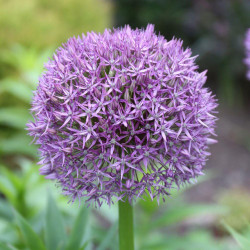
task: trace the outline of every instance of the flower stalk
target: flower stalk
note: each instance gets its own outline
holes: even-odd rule
[[[133,213],[133,207],[129,202],[127,198],[125,201],[126,202],[120,201],[119,202],[119,250],[134,250],[134,232]]]

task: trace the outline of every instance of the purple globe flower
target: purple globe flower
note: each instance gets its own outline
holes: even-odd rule
[[[61,186],[64,194],[70,196],[72,201],[85,196],[87,202],[93,202],[100,206],[104,201],[111,204],[115,196],[117,200],[127,199],[131,202],[146,194],[158,200],[170,194],[171,189],[203,174],[202,170],[209,155],[207,146],[216,141],[209,137],[214,135],[216,101],[210,91],[203,86],[206,81],[206,72],[199,73],[190,49],[183,49],[181,40],[174,39],[168,42],[162,36],[154,34],[154,25],[148,25],[146,30],[132,30],[128,25],[121,29],[105,30],[103,34],[89,33],[85,36],[69,39],[67,43],[58,49],[51,60],[45,66],[46,70],[40,78],[38,87],[34,94],[32,109],[34,120],[27,125],[29,132],[40,146],[40,172],[48,179],[55,179]]]
[[[245,40],[246,54],[245,63],[247,67],[247,77],[250,81],[250,27],[247,31]]]

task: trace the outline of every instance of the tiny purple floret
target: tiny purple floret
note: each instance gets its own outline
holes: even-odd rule
[[[209,137],[215,136],[215,129],[217,101],[210,91],[204,87],[206,80],[206,71],[199,73],[190,49],[184,49],[180,40],[174,39],[167,41],[163,36],[155,34],[153,25],[148,25],[145,30],[141,29],[132,30],[129,26],[119,29],[105,30],[103,34],[89,33],[85,36],[69,39],[63,46],[58,48],[53,57],[45,66],[45,71],[40,78],[37,89],[34,94],[31,111],[35,120],[27,125],[29,133],[40,146],[40,172],[48,178],[56,180],[62,188],[64,194],[70,196],[72,201],[85,197],[86,202],[94,203],[99,207],[104,202],[111,204],[114,199],[133,201],[148,194],[152,199],[163,199],[170,194],[172,188],[179,186],[202,174],[202,170],[209,155],[208,145],[217,141]]]
[[[246,53],[245,63],[247,68],[247,77],[250,81],[250,28],[249,28],[246,33],[245,43]]]

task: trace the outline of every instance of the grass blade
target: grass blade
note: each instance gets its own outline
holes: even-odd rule
[[[100,245],[97,249],[98,250],[104,250],[108,249],[108,248],[113,241],[112,241],[115,235],[117,235],[118,225],[118,224],[119,223],[115,222],[108,231],[106,235],[102,241]]]
[[[26,220],[19,214],[15,210],[15,216],[17,223],[26,242],[28,247],[31,249],[41,250],[45,250],[45,247],[40,238],[34,231]]]
[[[54,250],[58,248],[58,246],[63,246],[66,238],[66,235],[63,221],[61,213],[58,209],[58,208],[51,194],[49,194],[47,207],[45,219],[45,236],[46,246],[48,250]]]
[[[70,236],[69,241],[67,245],[66,250],[77,249],[78,249],[81,247],[82,239],[83,239],[87,224],[87,220],[89,212],[89,211],[85,206],[84,208],[83,204],[79,212],[79,213],[76,218],[72,231]]]

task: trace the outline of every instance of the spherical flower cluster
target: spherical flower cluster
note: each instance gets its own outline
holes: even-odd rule
[[[246,54],[245,63],[247,67],[247,77],[250,81],[250,27],[247,31],[245,41]]]
[[[178,186],[201,174],[208,155],[208,145],[216,141],[209,136],[214,134],[216,100],[209,90],[203,86],[206,80],[206,72],[199,73],[190,49],[183,49],[182,41],[174,39],[169,41],[154,33],[154,26],[149,24],[145,30],[132,30],[128,25],[121,29],[105,30],[103,34],[89,33],[85,36],[71,39],[56,51],[53,57],[45,66],[46,70],[40,78],[38,87],[34,94],[32,109],[34,120],[27,125],[30,134],[40,146],[40,173],[58,181],[65,195],[69,195],[72,199],[84,197],[87,202],[96,203],[99,207],[104,202],[111,204],[114,199],[121,200],[127,199],[131,202],[144,195],[148,195],[158,200],[170,194],[171,188]]]

